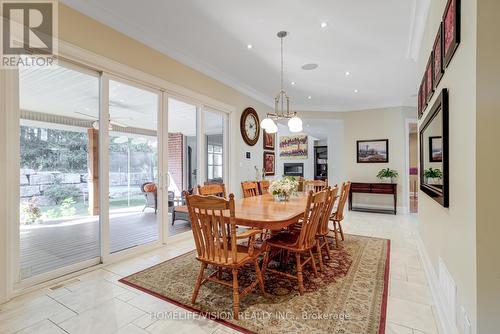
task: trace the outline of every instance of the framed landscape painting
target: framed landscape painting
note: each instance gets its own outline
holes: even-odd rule
[[[357,163],[385,163],[389,162],[389,148],[388,139],[382,139],[378,140],[357,140]]]
[[[263,155],[263,167],[264,173],[266,176],[270,176],[275,175],[275,153],[273,152],[264,152]]]
[[[263,148],[266,150],[274,150],[275,148],[275,142],[276,134],[274,133],[267,133],[264,129],[263,131]]]
[[[429,137],[429,161],[432,162],[442,162],[443,160],[443,153],[442,136],[433,136]]]
[[[449,67],[448,66],[454,54],[460,43],[460,0],[448,0],[443,17],[443,60],[445,67]]]
[[[280,152],[280,157],[284,159],[307,159],[308,153],[308,137],[305,135],[297,135],[293,136],[281,136],[279,144]]]

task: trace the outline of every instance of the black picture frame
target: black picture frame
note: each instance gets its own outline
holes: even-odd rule
[[[443,89],[430,110],[428,114],[423,122],[419,132],[420,150],[419,154],[420,162],[420,190],[422,191],[444,207],[449,208],[449,149],[449,117],[448,94],[448,89]],[[424,158],[424,144],[424,131],[432,122],[441,111],[442,115],[442,147],[443,155],[442,159],[443,179],[443,185],[440,187],[434,185],[426,184],[424,180]]]
[[[360,140],[356,141],[356,151],[357,163],[388,163],[389,161],[389,140],[387,139],[376,139],[374,140]],[[386,158],[383,160],[363,160],[360,155],[360,144],[367,143],[375,143],[377,142],[382,142],[385,144]]]
[[[443,162],[442,157],[439,159],[435,158],[433,154],[434,148],[434,140],[439,139],[441,139],[441,144],[442,142],[442,136],[430,136],[429,139],[429,161],[432,162]]]
[[[444,68],[443,57],[443,24],[441,21],[433,46],[433,65],[434,63],[433,70],[433,84],[434,90],[437,90],[437,86],[438,86],[444,74],[445,66]],[[436,61],[439,60],[439,62]]]
[[[431,52],[431,53],[428,60],[425,72],[425,78],[426,82],[425,86],[426,90],[425,95],[426,93],[426,101],[428,104],[431,100],[434,93],[434,63],[433,52]]]
[[[461,35],[461,0],[448,0],[443,15],[442,19],[443,29],[443,54],[444,66],[446,69],[449,65],[460,43]],[[448,33],[450,34],[451,42],[450,46],[448,50],[446,50],[446,42]],[[454,15],[454,22],[447,22],[447,15]],[[451,34],[449,29],[451,29],[450,24],[453,25],[453,31]]]
[[[276,161],[275,152],[271,152],[265,151],[263,153],[263,167],[264,175],[267,176],[273,176],[275,175],[276,165]],[[270,167],[266,165],[266,163],[268,159],[268,157],[272,157],[273,162],[272,165],[272,170],[267,168]]]
[[[263,131],[263,149],[266,150],[270,150],[274,151],[275,150],[276,142],[276,133],[269,133],[264,130]],[[272,143],[268,143],[269,140]]]

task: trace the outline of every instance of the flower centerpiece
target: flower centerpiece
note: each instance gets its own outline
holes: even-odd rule
[[[298,188],[298,184],[297,180],[293,177],[288,176],[274,181],[270,184],[269,190],[277,201],[288,201],[291,195],[293,195],[297,192]]]

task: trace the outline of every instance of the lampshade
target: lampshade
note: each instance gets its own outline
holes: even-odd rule
[[[278,128],[276,124],[273,121],[271,125],[267,130],[266,128],[266,132],[271,134],[276,133],[278,132]]]
[[[288,125],[290,132],[301,132],[303,128],[302,121],[299,117],[295,116],[289,119],[291,120],[288,121]]]
[[[269,129],[274,125],[275,125],[273,120],[270,118],[267,117],[261,121],[261,127],[268,132],[269,132],[268,129]]]

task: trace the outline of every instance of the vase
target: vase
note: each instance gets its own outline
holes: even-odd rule
[[[289,200],[289,195],[285,194],[279,194],[274,196],[275,201],[280,202],[285,202]]]
[[[382,177],[381,180],[382,183],[393,183],[393,178],[389,177]]]

